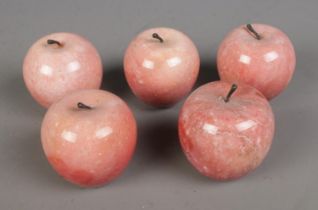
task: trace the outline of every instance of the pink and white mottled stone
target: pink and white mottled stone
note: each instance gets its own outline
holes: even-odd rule
[[[23,66],[23,72],[24,80],[29,91],[35,100],[44,107],[48,107],[53,103],[59,100],[64,96],[76,90],[85,89],[97,89],[101,86],[103,72],[101,59],[95,47],[87,40],[75,34],[67,33],[55,33],[43,37],[33,44],[26,55]],[[54,40],[60,42],[62,46],[55,44],[48,44],[46,40]]]
[[[191,94],[185,102],[179,116],[179,135],[181,144],[184,152],[187,158],[198,171],[204,175],[217,180],[229,180],[238,178],[248,173],[260,165],[270,148],[274,132],[274,117],[270,105],[264,96],[257,90],[250,86],[239,84],[237,89],[227,103],[224,99],[231,87],[231,84],[223,81],[218,81],[209,83],[200,87]]]
[[[248,84],[258,89],[265,95],[267,99],[271,99],[278,95],[286,88],[292,77],[295,67],[296,60],[293,45],[289,39],[283,32],[278,29],[268,25],[258,24],[252,24],[253,28],[261,37],[260,41],[256,39],[251,32],[249,32],[246,26],[240,26],[227,35],[227,36],[220,45],[217,56],[217,63],[219,75],[222,80],[233,82],[239,82]]]
[[[77,91],[65,97],[58,102],[53,104],[48,110],[43,121],[41,131],[42,145],[46,156],[56,172],[67,180],[73,183],[84,187],[99,186],[109,182],[118,176],[128,164],[133,154],[136,143],[137,132],[135,119],[131,111],[124,101],[112,93],[94,89]],[[91,109],[82,109],[76,106],[80,102],[91,107]]]
[[[126,51],[124,62],[125,75],[129,85],[135,95],[145,102],[154,106],[163,107],[169,106],[175,103],[190,92],[197,78],[199,70],[199,54],[193,42],[183,33],[170,28],[153,28],[140,33],[130,44]],[[157,33],[163,40],[162,44],[159,40],[152,37],[153,33]]]

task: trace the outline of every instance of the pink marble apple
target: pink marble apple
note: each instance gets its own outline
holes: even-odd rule
[[[199,54],[193,42],[183,33],[170,28],[152,28],[141,33],[132,41],[126,51],[124,59],[124,65],[125,75],[129,85],[135,95],[145,102],[154,106],[161,107],[171,106],[183,97],[190,92],[197,78],[199,70]]]
[[[206,84],[200,87],[196,90],[188,97],[183,106],[179,116],[179,135],[181,144],[184,152],[187,158],[198,171],[204,175],[217,180],[229,180],[241,177],[259,166],[270,149],[274,132],[274,117],[270,106],[266,98],[256,89],[250,86],[243,84],[233,85],[223,81],[217,81]]]
[[[75,34],[67,33],[55,33],[43,37],[33,44],[26,55],[23,66],[23,74],[25,83],[29,91],[35,100],[44,107],[48,107],[53,103],[59,100],[64,96],[76,90],[85,89],[97,89],[101,86],[103,72],[101,59],[95,47],[87,40]]]
[[[72,183],[85,187],[99,186],[109,182],[118,176],[128,164],[133,154],[136,143],[136,138],[137,132],[135,119],[131,111],[124,101],[112,93],[100,90],[92,89],[76,91],[51,106],[48,110],[43,121],[41,132],[42,144],[46,157],[57,173]]]
[[[233,82],[246,83],[258,89],[265,95],[267,99],[271,99],[278,95],[286,88],[292,77],[295,67],[296,60],[293,45],[289,39],[283,32],[278,29],[268,25],[258,24],[248,24],[245,26],[241,26],[229,33],[220,45],[217,56],[217,63],[219,75],[222,80]]]

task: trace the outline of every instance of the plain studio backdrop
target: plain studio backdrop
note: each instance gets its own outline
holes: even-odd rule
[[[66,0],[62,1],[42,0],[0,0],[0,135],[0,210],[47,210],[65,209],[69,210],[106,209],[134,210],[138,209],[241,210],[311,210],[318,208],[318,132],[318,96],[318,24],[318,0],[227,0],[195,0],[145,0],[141,1],[99,0]],[[177,116],[183,101],[168,109],[158,110],[145,105],[133,96],[124,78],[122,63],[124,52],[131,39],[139,32],[150,27],[166,26],[178,29],[189,35],[197,46],[201,57],[201,66],[200,75],[196,86],[218,79],[215,62],[217,47],[225,35],[237,25],[255,22],[267,23],[282,29],[294,43],[297,55],[297,67],[292,81],[287,90],[271,102],[276,117],[276,131],[271,151],[262,165],[255,171],[242,179],[230,182],[215,182],[198,174],[187,161],[180,148],[177,133]],[[129,105],[135,114],[138,124],[138,142],[135,155],[127,170],[116,180],[108,185],[97,189],[82,189],[68,183],[58,176],[51,168],[45,158],[40,144],[40,127],[45,110],[34,101],[26,90],[22,77],[22,61],[30,45],[43,35],[63,31],[78,33],[89,39],[97,48],[102,56],[104,67],[103,88],[121,96]]]

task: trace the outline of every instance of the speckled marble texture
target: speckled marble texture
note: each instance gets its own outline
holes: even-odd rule
[[[155,106],[168,106],[174,104],[187,94],[190,92],[198,76],[200,61],[197,49],[192,41],[183,33],[170,28],[153,28],[140,33],[130,44],[127,49],[124,60],[125,75],[130,87],[135,95],[145,102]],[[152,37],[153,33],[156,33],[163,39],[163,43]]]
[[[209,83],[200,87],[191,94],[186,101],[183,106],[179,116],[179,135],[181,144],[184,152],[188,159],[197,170],[204,175],[219,180],[226,180],[238,178],[246,174],[260,165],[270,148],[274,132],[274,118],[271,107],[264,96],[254,88],[250,86],[239,84],[237,89],[231,97],[229,101],[225,103],[224,99],[231,87],[230,83],[218,81]]]
[[[136,143],[136,136],[137,134],[136,123],[133,115],[126,103],[116,96],[108,92],[100,90],[81,90],[63,98],[62,100],[52,105],[46,114],[42,124],[41,135],[43,149],[50,163],[57,172],[67,180],[73,183],[83,186],[98,186],[107,183],[119,175],[127,165],[132,156]],[[79,102],[91,107],[91,109],[83,109],[76,107]]]
[[[55,33],[43,37],[36,42],[29,50],[25,58],[23,66],[23,72],[24,80],[29,91],[35,100],[44,107],[48,107],[53,103],[59,100],[64,96],[76,90],[85,89],[97,89],[100,87],[102,80],[103,72],[101,59],[95,47],[86,39],[75,34],[67,33]],[[48,44],[46,40],[53,40],[58,41],[62,45],[52,44]]]
[[[227,35],[219,47],[217,58],[217,64],[220,77],[223,80],[233,82],[244,82],[260,90],[268,99],[272,99],[279,94],[286,88],[294,73],[296,60],[294,48],[290,40],[283,32],[276,28],[268,25],[260,24],[252,24],[252,26],[257,33],[262,37],[258,41],[253,34],[247,29],[246,25],[240,26]]]

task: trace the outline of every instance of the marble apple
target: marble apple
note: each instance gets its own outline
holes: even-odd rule
[[[131,111],[124,101],[115,95],[106,91],[92,89],[90,90],[82,90],[76,91],[50,106],[46,114],[42,123],[41,134],[42,144],[46,157],[57,173],[72,183],[85,187],[90,187],[99,186],[107,183],[117,177],[126,167],[132,157],[135,148],[137,131],[135,119]]]
[[[145,102],[154,106],[161,107],[171,106],[183,97],[190,92],[197,78],[199,70],[199,55],[197,49],[192,41],[183,33],[170,28],[152,28],[141,33],[131,42],[126,51],[124,59],[124,65],[125,75],[129,85],[135,95]]]
[[[236,179],[245,175],[259,166],[262,162],[269,150],[271,145],[274,133],[274,117],[270,106],[266,98],[256,89],[248,85],[242,84],[237,85],[222,81],[217,81],[206,84],[200,87],[196,90],[188,97],[183,106],[179,116],[179,134],[181,145],[186,156],[193,166],[202,174],[216,180],[229,180]]]
[[[295,69],[296,59],[294,48],[292,43],[285,33],[274,27],[262,24],[248,24],[245,26],[241,26],[235,29],[225,37],[218,50],[217,57],[217,63],[219,75],[222,80],[233,82],[246,83],[256,88],[264,94],[267,99],[271,99],[280,94],[287,86],[292,78]]]
[[[33,44],[33,45],[29,50],[24,60],[23,69],[23,75],[25,83],[29,91],[35,100],[44,107],[48,107],[53,103],[59,100],[64,96],[74,91],[82,89],[99,89],[101,84],[103,72],[101,59],[95,47],[87,40],[79,35],[68,33],[55,33],[43,37]]]

